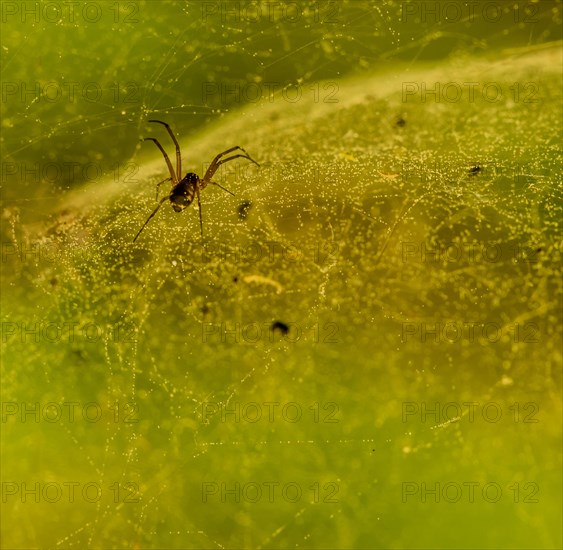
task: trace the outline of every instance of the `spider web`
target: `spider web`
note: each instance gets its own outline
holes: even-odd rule
[[[464,14],[458,21],[406,18],[404,2],[295,2],[296,12],[267,2],[100,2],[100,21],[31,19],[3,23],[3,82],[15,84],[2,104],[3,234],[3,333],[2,402],[19,406],[79,403],[75,417],[50,422],[43,408],[38,422],[9,415],[2,425],[4,482],[78,487],[74,500],[8,496],[3,503],[2,536],[7,547],[220,548],[353,548],[503,546],[519,543],[557,548],[559,458],[545,449],[561,437],[555,422],[560,381],[560,227],[561,211],[560,82],[551,67],[561,65],[551,43],[559,40],[560,2],[545,3],[533,24],[515,24],[513,11],[496,23]],[[150,118],[168,121],[181,143],[183,170],[203,174],[214,155],[238,143],[262,164],[259,168],[240,159],[222,166],[214,180],[235,193],[235,198],[210,185],[202,194],[203,241],[195,206],[178,215],[165,204],[134,245],[130,241],[155,207],[153,186],[169,174],[161,154],[142,137],[156,137],[174,160],[172,143],[163,128],[145,123]],[[488,526],[490,511],[483,501],[446,508],[401,501],[402,482],[494,482],[503,485],[537,483],[542,497],[536,510],[502,501],[495,509],[497,531],[480,540],[466,517]],[[401,97],[403,82],[467,82],[499,82],[506,95],[500,104],[479,96],[475,102],[404,102]],[[404,403],[497,403],[505,414],[501,422],[470,421],[467,406],[456,416],[402,421]],[[467,243],[484,243],[501,255],[498,261],[431,254],[446,244],[458,251]],[[80,90],[57,101],[21,93],[30,66],[42,90]],[[477,338],[425,337],[420,331],[448,323],[461,331],[475,325]],[[37,341],[19,328],[36,324],[70,328],[58,340],[41,331]],[[510,421],[517,402],[521,417],[538,405],[539,425]],[[81,416],[86,403],[98,404],[102,417],[94,423]],[[523,85],[538,83],[540,104],[515,101],[535,91]],[[90,482],[103,489],[92,503],[80,492]],[[501,330],[500,340],[490,340],[481,328],[488,323]],[[456,535],[435,536],[444,520]],[[39,178],[25,171],[39,163]]]

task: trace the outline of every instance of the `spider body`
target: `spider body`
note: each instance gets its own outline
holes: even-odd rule
[[[173,188],[169,197],[173,208],[177,212],[181,212],[193,202],[196,193],[196,189],[200,183],[199,177],[194,173],[187,173],[185,177],[176,185]],[[200,186],[200,190],[204,188]]]
[[[249,156],[242,147],[236,146],[219,153],[212,161],[203,178],[199,178],[197,174],[189,172],[181,179],[181,154],[179,144],[170,127],[167,123],[157,120],[147,121],[164,125],[175,145],[176,153],[176,172],[166,152],[157,139],[153,138],[144,138],[144,141],[153,141],[162,153],[171,176],[157,184],[157,201],[159,188],[162,184],[170,181],[173,186],[169,195],[160,200],[156,208],[145,222],[133,240],[134,243],[145,227],[160,208],[165,201],[169,200],[175,212],[181,212],[191,204],[196,196],[198,201],[201,235],[203,239],[203,226],[200,193],[209,184],[215,185],[234,196],[232,192],[211,180],[220,165],[238,158],[244,158],[259,166],[257,162]],[[243,151],[226,158],[221,158],[237,150]]]

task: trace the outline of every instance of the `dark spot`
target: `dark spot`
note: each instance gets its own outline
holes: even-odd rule
[[[540,247],[536,249],[536,252],[541,252],[543,251],[543,247]]]
[[[478,165],[471,167],[468,174],[472,176],[475,175],[482,171],[482,168]]]
[[[399,116],[396,121],[396,126],[400,127],[404,127],[406,125],[406,121],[403,117]]]
[[[56,277],[54,277],[50,280],[50,284],[53,286],[56,286],[58,283],[58,281]]]
[[[253,204],[249,201],[244,201],[239,205],[238,212],[239,218],[240,220],[244,220],[248,217],[248,213]]]
[[[237,283],[239,279],[238,280],[238,276],[234,276],[232,280],[233,280],[234,283]]]
[[[71,351],[74,360],[77,360],[82,363],[87,359],[86,355],[82,349],[78,348],[73,348]]]
[[[286,324],[280,321],[276,321],[272,323],[271,327],[272,331],[274,331],[279,330],[282,335],[287,335],[289,331],[289,326]]]
[[[207,315],[209,312],[210,311],[208,306],[209,305],[205,304],[201,307],[201,310],[202,314]]]

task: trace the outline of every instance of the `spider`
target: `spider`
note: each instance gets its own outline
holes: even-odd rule
[[[189,172],[181,180],[181,156],[180,147],[177,140],[168,124],[159,120],[149,120],[148,122],[163,124],[175,144],[176,154],[176,173],[166,152],[157,139],[153,138],[145,138],[141,141],[153,141],[162,153],[168,168],[170,176],[157,184],[156,193],[156,200],[158,200],[159,187],[170,180],[173,186],[170,195],[163,198],[155,209],[145,222],[133,240],[134,243],[145,227],[158,211],[165,201],[170,200],[174,211],[181,212],[191,204],[196,196],[198,201],[201,235],[203,239],[203,226],[200,193],[208,184],[213,184],[234,196],[232,192],[211,180],[220,165],[240,157],[245,158],[260,166],[256,161],[252,159],[242,147],[236,146],[219,153],[212,161],[202,180],[194,173]],[[218,159],[237,150],[241,150],[244,154],[236,154],[222,160]]]

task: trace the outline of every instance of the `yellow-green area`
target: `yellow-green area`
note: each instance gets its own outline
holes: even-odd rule
[[[235,192],[235,198],[210,185],[202,194],[204,241],[200,235],[196,204],[178,215],[166,204],[133,245],[132,239],[156,205],[153,185],[168,176],[164,160],[153,144],[145,141],[134,157],[140,168],[128,181],[110,179],[73,192],[45,221],[23,225],[5,214],[17,247],[39,246],[50,253],[21,259],[12,252],[3,264],[3,319],[7,324],[3,346],[2,401],[9,404],[2,422],[3,482],[2,523],[2,540],[6,548],[561,548],[561,104],[561,49],[546,47],[531,51],[508,51],[465,61],[389,67],[368,77],[338,81],[337,102],[316,101],[314,94],[292,103],[281,98],[245,108],[181,141],[186,170],[201,172],[215,154],[238,144],[262,164],[259,169],[240,158],[219,171],[216,181]],[[497,102],[482,96],[453,102],[402,96],[405,82],[496,82],[505,93]],[[61,335],[25,335],[20,324],[61,327]],[[148,125],[140,136],[156,136],[172,156],[173,147],[163,128]],[[39,503],[32,494],[22,503],[22,484],[40,484]],[[86,484],[102,488],[97,503],[81,494]],[[40,402],[39,420],[21,410]],[[513,83],[536,83],[514,97]],[[290,332],[269,329],[275,321],[288,326]],[[77,482],[74,502],[63,495]],[[65,491],[59,502],[50,501],[59,486]],[[174,126],[174,116],[158,116]]]

